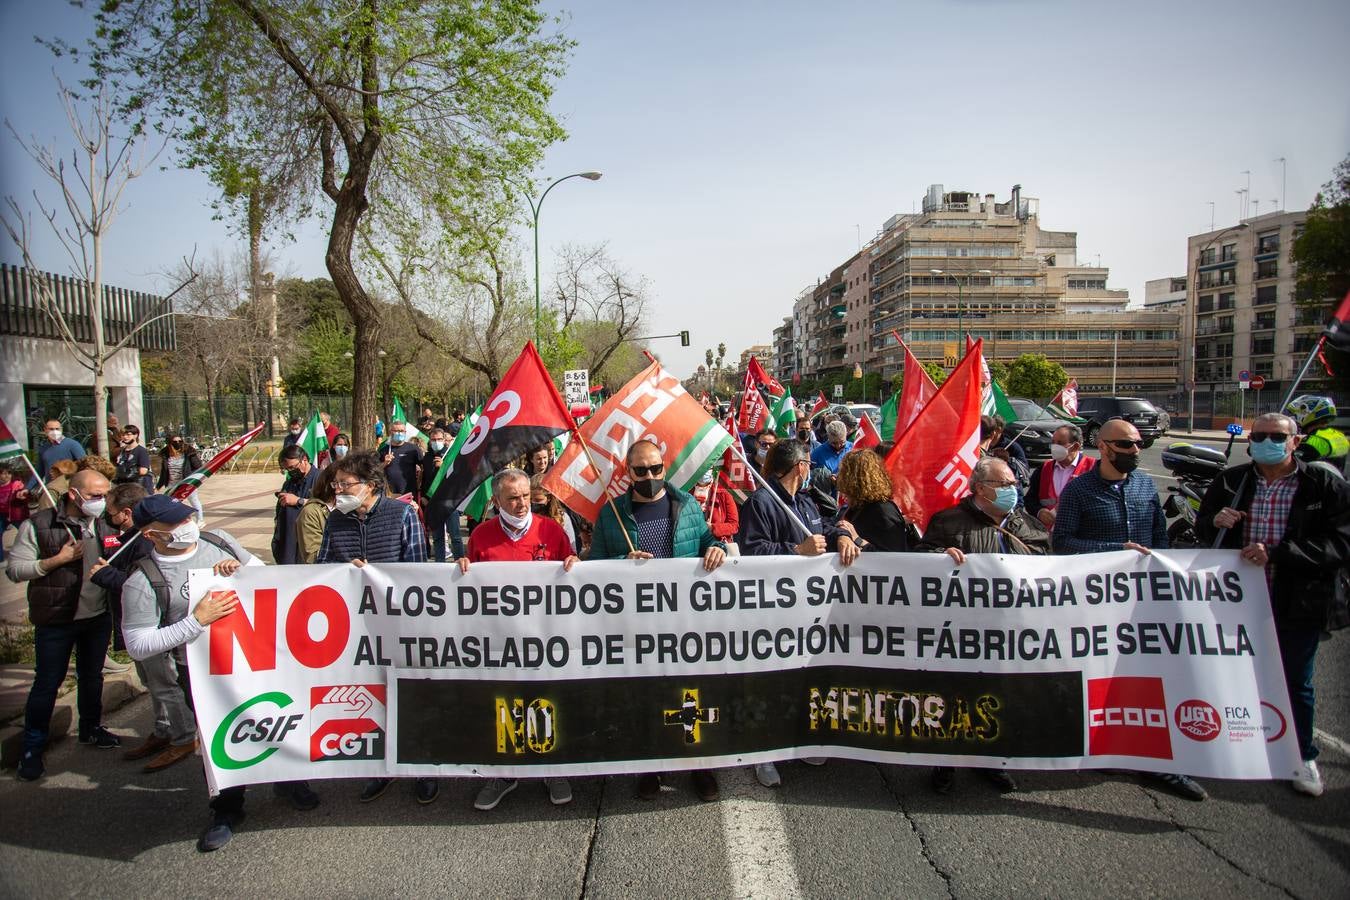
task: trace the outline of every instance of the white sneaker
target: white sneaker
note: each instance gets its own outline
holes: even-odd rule
[[[1322,795],[1324,787],[1320,773],[1314,760],[1307,760],[1302,763],[1298,776],[1292,780],[1292,786],[1295,791],[1312,797],[1317,797]]]
[[[781,785],[781,778],[774,763],[763,763],[755,765],[754,770],[755,775],[760,784],[767,788],[777,787]]]

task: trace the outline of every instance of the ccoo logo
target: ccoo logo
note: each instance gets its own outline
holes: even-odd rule
[[[1200,742],[1207,742],[1216,738],[1222,730],[1222,724],[1216,709],[1204,701],[1196,699],[1191,699],[1181,703],[1176,707],[1174,720],[1177,727],[1187,737]]]
[[[1090,755],[1116,755],[1171,759],[1172,754],[1162,679],[1155,677],[1114,677],[1088,680],[1088,726]]]

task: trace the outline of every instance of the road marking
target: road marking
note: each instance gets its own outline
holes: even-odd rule
[[[1314,732],[1316,737],[1323,743],[1331,746],[1346,756],[1350,756],[1350,744],[1343,740],[1320,729],[1315,729]]]
[[[731,897],[738,898],[797,898],[802,896],[781,804],[756,781],[750,768],[741,766],[717,770],[722,796],[720,803],[727,859],[731,882]]]

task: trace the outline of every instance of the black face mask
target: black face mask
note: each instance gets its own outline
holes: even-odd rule
[[[536,503],[531,505],[531,509],[534,514],[547,515],[549,511],[549,503]]]
[[[651,478],[652,479],[638,480],[633,483],[633,489],[636,494],[647,499],[654,499],[665,487],[665,482],[663,479]]]
[[[1110,460],[1113,466],[1122,474],[1127,475],[1136,470],[1139,462],[1137,454],[1128,454],[1117,451]]]

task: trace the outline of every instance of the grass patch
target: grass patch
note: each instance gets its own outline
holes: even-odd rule
[[[0,664],[31,664],[35,663],[34,638],[34,627],[28,624],[0,626]]]

